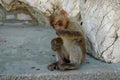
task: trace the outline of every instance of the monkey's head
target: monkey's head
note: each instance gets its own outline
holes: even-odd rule
[[[63,40],[60,38],[56,38],[52,40],[51,43],[51,47],[53,51],[56,51],[61,50],[61,46],[63,45]]]
[[[50,23],[52,27],[56,30],[59,30],[66,29],[68,25],[69,21],[67,14],[67,12],[63,10],[61,10],[59,14],[52,14],[50,17]]]

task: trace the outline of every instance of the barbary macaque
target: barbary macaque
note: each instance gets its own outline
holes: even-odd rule
[[[70,62],[69,59],[69,55],[65,49],[63,45],[63,40],[59,37],[55,38],[51,41],[51,46],[52,50],[56,52],[56,58],[58,62],[62,64],[63,63],[69,63]]]
[[[84,60],[86,52],[86,46],[85,35],[80,25],[80,24],[77,23],[77,21],[73,21],[73,20],[69,18],[66,12],[67,11],[62,10],[61,9],[60,14],[52,14],[50,18],[50,22],[51,26],[55,29],[56,33],[61,39],[61,41],[62,45],[61,45],[64,49],[60,50],[63,51],[64,53],[65,54],[61,57],[61,56],[63,53],[59,51],[60,49],[56,49],[57,53],[59,56],[60,57],[63,58],[64,55],[65,57],[66,53],[69,57],[70,58],[65,58],[66,59],[70,59],[67,61],[71,61],[68,63],[69,62],[65,62],[65,59],[64,61],[63,59],[64,63],[60,63],[62,62],[58,60],[58,62],[53,63],[48,66],[49,68],[47,69],[49,69],[53,68],[51,69],[64,70],[70,70],[79,69],[80,65]],[[58,43],[60,43],[59,41]]]
[[[51,48],[54,52],[55,50],[56,56],[56,62],[55,62],[48,66],[48,69],[52,71],[55,69],[58,69],[58,64],[70,63],[69,59],[69,55],[65,49],[63,45],[63,40],[59,37],[55,38],[51,41]]]

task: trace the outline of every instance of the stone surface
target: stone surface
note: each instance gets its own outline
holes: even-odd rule
[[[82,11],[83,23],[84,29],[87,35],[88,39],[90,42],[91,50],[94,51],[90,53],[90,54],[99,59],[103,60],[107,62],[111,62],[115,63],[120,62],[120,56],[119,52],[120,46],[119,48],[120,44],[120,37],[119,39],[120,33],[120,14],[119,16],[120,10],[120,0],[113,0],[115,1],[111,0],[86,0],[86,3],[81,0],[80,3],[81,4],[80,7],[81,13]]]
[[[47,65],[55,61],[55,57],[53,52],[50,48],[50,41],[55,37],[56,37],[54,30],[50,27],[51,28],[47,28],[38,26],[26,26],[16,25],[12,26],[8,25],[10,26],[0,26],[0,80],[120,80],[120,63],[114,64],[110,64],[98,61],[93,58],[89,56],[86,56],[85,62],[81,65],[79,70],[65,71],[50,71],[47,69]]]
[[[12,19],[16,19],[15,15],[13,14],[11,15],[6,15],[6,19],[9,19],[7,20]]]
[[[67,1],[61,0],[33,0],[35,1],[31,0],[7,0],[3,1],[5,0],[0,0],[1,5],[8,11],[12,12],[15,11],[16,13],[16,10],[19,14],[21,11],[23,12],[28,11],[29,15],[34,19],[36,19],[34,20],[40,24],[42,24],[48,26],[49,24],[48,17],[53,11],[54,13],[54,9],[56,10],[60,10],[57,8],[56,7],[56,6],[60,6],[60,9],[63,9],[61,8],[65,9],[69,14],[67,15],[74,17],[72,16],[76,16],[79,12],[79,5],[78,0],[71,0],[73,1],[65,0]],[[24,9],[25,9],[27,10],[22,10]]]
[[[5,12],[3,8],[3,7],[0,6],[0,25],[3,25],[4,21],[6,16],[5,17]]]
[[[4,22],[11,21],[16,21],[14,20],[18,21],[21,20],[19,21],[24,21],[23,24],[25,23],[26,24],[37,24],[38,22],[37,21],[29,11],[30,9],[31,12],[31,8],[28,6],[26,5],[28,4],[25,4],[17,0],[0,0],[0,8],[1,6],[0,10],[2,10],[0,13],[3,12],[1,13],[5,13],[1,15],[4,16],[5,16]],[[28,9],[27,7],[29,7],[29,10]]]
[[[19,13],[18,15],[17,13],[17,19],[20,20],[32,20],[32,18],[28,15],[23,13]]]

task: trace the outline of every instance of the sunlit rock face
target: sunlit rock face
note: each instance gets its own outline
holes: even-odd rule
[[[75,17],[80,12],[82,17],[83,25],[82,27],[86,34],[88,42],[88,53],[98,59],[102,60],[106,62],[110,62],[115,63],[120,62],[120,55],[119,51],[120,47],[120,37],[119,39],[120,33],[120,0],[0,0],[1,7],[0,8],[0,25],[5,23],[5,21],[9,20],[22,21],[24,25],[25,24],[38,24],[46,26],[50,25],[49,24],[49,15],[55,11],[56,10],[64,9],[68,14],[69,17]],[[59,9],[58,7],[59,5]]]
[[[120,37],[119,39],[120,33],[120,0],[86,0],[86,3],[85,3],[81,0],[80,2],[81,6],[80,4],[80,11],[82,12],[83,22],[83,26],[85,27],[83,27],[87,35],[88,39],[90,42],[91,49],[94,51],[91,53],[90,54],[95,57],[99,59],[103,60],[107,62],[111,62],[115,63],[120,62]]]

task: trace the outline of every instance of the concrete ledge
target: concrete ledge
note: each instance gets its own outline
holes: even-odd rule
[[[50,41],[56,36],[54,30],[51,29],[53,28],[45,28],[37,26],[22,26],[18,25],[20,26],[0,26],[0,80],[120,80],[120,63],[116,64],[110,64],[99,61],[87,55],[86,58],[85,62],[82,64],[79,70],[65,71],[50,71],[47,69],[47,65],[53,62],[54,62],[55,58],[54,54],[50,48]]]
[[[98,72],[94,73],[96,72],[88,73],[74,73],[72,72],[71,74],[64,72],[62,73],[55,73],[57,74],[53,73],[49,73],[51,74],[50,76],[48,72],[48,74],[38,74],[30,75],[32,74],[25,75],[27,74],[17,75],[2,75],[0,78],[2,80],[120,80],[120,73],[118,72],[111,72],[113,73],[109,72]]]

